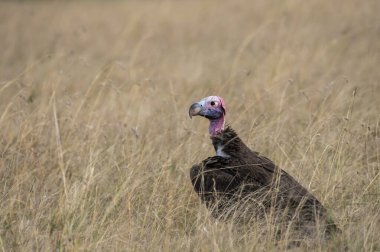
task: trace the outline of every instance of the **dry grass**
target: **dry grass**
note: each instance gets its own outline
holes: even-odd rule
[[[269,157],[295,177],[323,202],[344,233],[325,246],[317,245],[316,250],[380,251],[380,214],[380,42],[380,1],[300,1],[211,1],[188,1],[70,2],[0,2],[0,197],[0,248],[4,251],[60,250],[197,251],[267,251],[285,249],[283,242],[275,246],[272,236],[253,226],[238,228],[230,223],[216,223],[193,191],[189,178],[189,167],[214,153],[207,135],[207,121],[199,118],[188,120],[187,109],[191,103],[207,95],[218,94],[225,98],[229,109],[227,120],[249,146]]]

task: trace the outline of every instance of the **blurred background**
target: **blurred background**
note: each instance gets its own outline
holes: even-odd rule
[[[380,0],[321,1],[175,0],[161,1],[0,1],[0,193],[0,246],[4,251],[17,250],[87,249],[92,250],[221,250],[273,250],[273,239],[255,230],[237,231],[229,224],[215,223],[200,203],[191,186],[188,175],[190,167],[214,153],[207,132],[207,121],[199,118],[188,120],[187,111],[191,103],[209,95],[218,95],[224,97],[228,108],[227,121],[249,146],[269,157],[296,178],[328,207],[344,232],[342,237],[333,242],[333,249],[376,251],[380,248],[377,235],[380,230],[379,164],[380,52]]]

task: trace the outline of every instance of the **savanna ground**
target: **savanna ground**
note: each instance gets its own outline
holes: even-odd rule
[[[380,1],[316,1],[243,1],[148,1],[85,2],[0,2],[0,15],[0,248],[4,251],[105,250],[152,251],[273,251],[285,249],[285,242],[276,245],[270,233],[264,233],[254,225],[238,228],[233,224],[214,221],[193,190],[189,178],[189,168],[214,153],[207,132],[208,122],[201,118],[189,119],[187,113],[189,104],[214,93],[225,98],[228,108],[227,120],[248,146],[266,155],[291,174],[323,202],[343,232],[328,244],[315,246],[316,250],[380,251],[380,212]]]

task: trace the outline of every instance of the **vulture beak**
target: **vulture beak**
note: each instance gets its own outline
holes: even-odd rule
[[[202,105],[198,103],[194,103],[194,105],[193,103],[189,109],[189,116],[191,119],[193,115],[194,116],[199,115],[202,109]]]

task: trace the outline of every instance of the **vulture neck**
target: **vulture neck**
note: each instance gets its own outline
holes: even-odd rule
[[[217,119],[210,120],[209,133],[211,136],[212,137],[213,137],[219,134],[224,131],[224,123],[225,125],[224,114],[223,116]]]
[[[251,153],[251,151],[242,141],[236,133],[232,128],[228,126],[225,130],[222,130],[219,134],[212,136],[211,137],[212,143],[217,154],[217,156],[228,157],[234,158],[245,159],[245,157]]]

